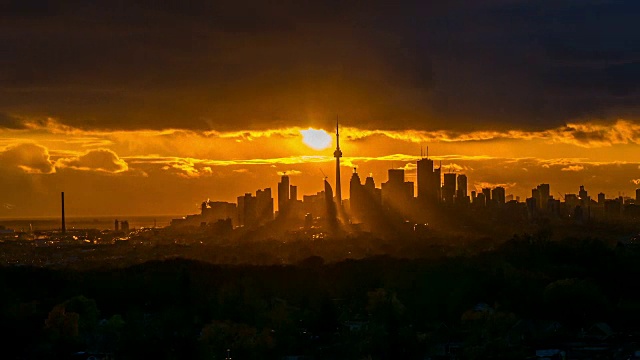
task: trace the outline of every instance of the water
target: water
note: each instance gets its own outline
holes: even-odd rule
[[[28,231],[31,224],[32,231],[38,231],[55,230],[61,228],[61,218],[37,218],[35,219],[0,219],[0,226],[17,231]],[[70,217],[66,218],[66,229],[93,229],[104,230],[108,229],[113,230],[116,217],[111,217],[104,216],[100,217]],[[154,226],[154,220],[157,227],[169,226],[171,219],[181,217],[177,215],[174,216],[166,215],[164,216],[136,216],[122,217],[116,218],[120,221],[128,220],[130,229],[145,227],[149,228]]]

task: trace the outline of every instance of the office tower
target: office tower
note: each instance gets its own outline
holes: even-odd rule
[[[373,192],[373,191],[375,188],[375,181],[371,174],[365,179],[365,183],[364,185],[366,190]]]
[[[455,201],[462,203],[466,201],[467,195],[467,176],[463,174],[459,174],[457,178],[457,189],[456,196],[457,200]]]
[[[269,221],[273,220],[274,207],[273,200],[271,193],[271,188],[264,188],[266,189],[256,191],[256,202],[258,221],[259,224],[263,224]]]
[[[358,217],[362,215],[365,209],[366,205],[366,200],[364,192],[365,191],[358,173],[355,167],[352,176],[350,180],[350,196],[349,200],[350,208],[352,215]]]
[[[535,199],[536,206],[540,207],[539,206],[539,204],[541,200],[539,187],[532,189],[532,194],[531,198]]]
[[[328,181],[325,178],[324,183],[325,209],[325,218],[327,223],[331,230],[336,230],[335,228],[337,225],[337,215],[336,204],[333,197],[333,191]]]
[[[598,204],[600,205],[604,205],[606,199],[605,198],[605,194],[601,192],[601,193],[598,194]],[[638,190],[636,190],[636,198],[637,198],[639,194],[638,195]],[[637,199],[636,201],[638,201]]]
[[[505,195],[505,188],[500,186],[498,186],[492,190],[492,198],[494,202],[499,204],[500,205],[504,204],[506,202]]]
[[[297,195],[297,186],[293,185],[290,185],[290,201],[296,201],[298,200]]]
[[[257,225],[258,212],[257,209],[257,199],[250,193],[245,193],[244,197],[244,204],[242,218],[243,216],[243,225],[246,227],[253,227]]]
[[[429,202],[434,203],[439,201],[440,185],[440,169],[434,169],[434,161],[428,158],[423,158],[417,161],[417,175],[418,195],[418,199],[422,204]]]
[[[444,202],[448,204],[452,204],[454,200],[454,196],[456,191],[456,178],[458,176],[454,173],[444,173],[444,183],[442,187],[442,195]]]
[[[336,203],[341,206],[342,202],[341,191],[340,172],[340,159],[342,156],[342,152],[339,145],[339,126],[338,119],[336,119],[336,149],[334,152],[334,156],[336,159]]]
[[[116,218],[115,220],[114,227],[115,232],[118,232],[119,230],[119,222]]]
[[[489,188],[482,188],[482,192],[484,196],[484,201],[485,205],[489,205],[490,204],[492,199],[491,196],[491,189]]]
[[[287,208],[290,198],[290,190],[289,177],[286,175],[282,175],[281,180],[278,184],[278,208],[279,214],[284,214]]]
[[[580,188],[578,195],[583,206],[584,205],[589,205],[590,201],[590,196],[589,198],[588,193],[585,189],[583,185],[581,185]]]
[[[640,188],[638,189],[636,189],[636,204],[640,204]]]
[[[364,194],[366,195],[367,201],[368,206],[380,206],[382,202],[382,193],[380,188],[376,188],[374,178],[370,175],[365,179],[364,190]]]
[[[537,205],[539,209],[545,209],[547,204],[550,197],[550,188],[549,184],[541,184],[537,186],[538,193],[537,204]]]
[[[486,204],[486,202],[485,193],[481,192],[476,195],[474,202],[475,206],[485,206]]]
[[[382,184],[382,201],[385,207],[389,208],[393,208],[396,210],[407,210],[414,196],[413,182],[404,182],[404,169],[388,169],[388,181]]]

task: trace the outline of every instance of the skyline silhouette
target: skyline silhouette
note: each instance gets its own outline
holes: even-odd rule
[[[517,0],[387,1],[285,0],[93,1],[0,0],[0,305],[1,359],[108,360],[142,359],[387,360],[640,359],[640,21],[640,0]]]

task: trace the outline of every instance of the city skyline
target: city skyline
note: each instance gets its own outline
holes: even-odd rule
[[[20,197],[30,199],[32,203],[46,204],[48,196],[67,189],[57,178],[82,179],[90,182],[69,187],[83,196],[72,212],[93,215],[110,215],[122,213],[123,201],[101,191],[95,185],[100,184],[126,198],[139,199],[151,203],[162,199],[153,197],[160,189],[138,185],[136,190],[130,184],[154,182],[162,178],[163,196],[169,200],[160,213],[149,210],[158,206],[145,207],[124,215],[169,214],[189,213],[203,197],[231,202],[238,194],[254,191],[256,181],[263,187],[273,187],[281,174],[286,173],[298,183],[300,195],[312,194],[323,189],[321,180],[327,173],[331,175],[335,158],[331,152],[335,139],[324,149],[318,150],[303,142],[302,128],[285,135],[258,135],[250,140],[247,134],[229,138],[204,139],[215,149],[218,141],[228,144],[236,142],[245,143],[259,142],[282,143],[284,148],[291,149],[297,156],[257,159],[253,158],[220,160],[153,156],[119,157],[114,151],[100,147],[75,156],[72,150],[50,151],[39,144],[22,139],[18,145],[6,145],[5,155],[7,173],[3,180],[24,181],[29,194],[17,192],[3,194],[2,218],[28,216],[52,216],[57,213],[55,202],[52,197],[44,211],[34,212],[21,207]],[[540,183],[552,183],[556,191],[563,194],[574,192],[578,185],[584,185],[597,192],[604,192],[609,197],[616,197],[622,194],[633,197],[639,181],[636,177],[640,163],[616,161],[593,161],[571,158],[542,159],[530,157],[512,158],[483,155],[428,155],[433,161],[442,162],[441,183],[448,171],[469,176],[468,192],[486,187],[504,186],[508,194],[526,198],[530,188]],[[416,165],[423,155],[394,153],[387,155],[367,156],[359,146],[361,140],[354,137],[352,128],[346,127],[341,146],[343,150],[341,183],[346,184],[354,167],[363,174],[371,173],[380,181],[385,181],[388,168],[403,168],[408,179],[415,182],[415,193],[418,193]],[[75,140],[103,144],[118,136],[97,133],[88,139],[68,131],[63,134],[67,148],[75,146]],[[431,152],[439,153],[440,148],[450,148],[449,143],[431,142]],[[98,201],[111,210],[92,212],[94,201]],[[409,142],[402,147],[409,150],[429,145]],[[49,139],[42,142],[49,144],[62,143],[61,139]],[[350,198],[349,190],[343,187],[344,198]],[[151,132],[150,138],[162,136]],[[335,176],[330,176],[331,183],[335,183]],[[322,135],[325,130],[314,130]],[[634,143],[623,147],[636,147]]]
[[[443,174],[451,170],[468,175],[469,190],[502,185],[510,193],[525,199],[531,188],[546,182],[563,195],[582,185],[613,198],[620,193],[632,196],[640,183],[640,125],[637,32],[634,17],[640,5],[633,2],[531,2],[497,1],[457,1],[452,3],[406,2],[401,6],[375,1],[363,5],[310,2],[280,4],[276,9],[258,1],[245,4],[195,2],[183,7],[137,4],[122,9],[104,0],[88,6],[24,2],[1,6],[0,39],[6,50],[0,75],[0,190],[0,218],[56,216],[58,192],[67,191],[69,216],[184,214],[196,210],[203,198],[233,201],[240,194],[275,185],[284,171],[295,180],[300,196],[323,190],[323,172],[333,178],[335,139],[328,145],[326,136],[333,134],[336,114],[340,117],[341,184],[347,184],[353,167],[384,182],[388,168],[404,168],[410,181],[414,181],[421,148],[429,147],[431,158],[443,164]],[[304,132],[311,130],[325,138],[312,146],[304,142]],[[350,196],[343,186],[342,198]]]

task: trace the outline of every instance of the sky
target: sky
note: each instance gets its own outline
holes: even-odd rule
[[[471,190],[500,185],[523,200],[538,183],[550,183],[553,196],[576,193],[581,184],[593,195],[603,191],[607,196],[634,195],[640,180],[640,27],[636,18],[640,7],[637,1],[573,0],[536,1],[494,0],[407,1],[397,5],[386,1],[353,2],[333,1],[226,2],[76,1],[52,4],[48,1],[27,0],[2,2],[0,11],[0,218],[57,216],[60,191],[64,191],[69,216],[193,214],[204,199],[233,201],[240,195],[270,186],[274,193],[280,174],[287,172],[302,195],[320,192],[325,174],[333,185],[333,143],[320,151],[304,144],[301,131],[311,128],[334,132],[336,115],[340,118],[344,185],[355,167],[362,177],[372,173],[379,187],[389,168],[405,168],[408,181],[415,181],[415,164],[423,147],[447,171],[467,174]]]

